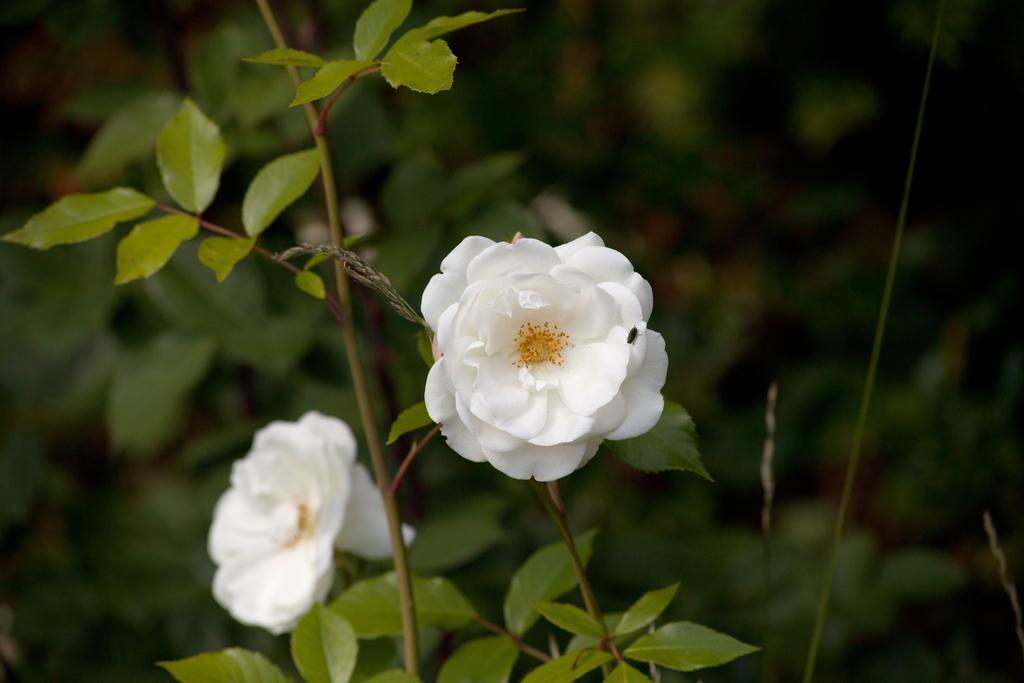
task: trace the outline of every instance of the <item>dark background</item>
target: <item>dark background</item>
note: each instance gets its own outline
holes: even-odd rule
[[[517,230],[558,243],[589,227],[629,256],[655,287],[654,327],[666,336],[671,362],[665,395],[686,405],[696,419],[713,485],[686,474],[640,475],[605,453],[563,483],[576,529],[600,527],[590,573],[605,611],[620,610],[646,589],[683,581],[669,617],[698,621],[764,647],[764,652],[699,676],[665,676],[664,681],[793,681],[802,667],[861,388],[907,161],[935,9],[931,1],[825,3],[808,0],[561,1],[528,3],[528,11],[449,36],[460,62],[452,91],[431,97],[392,89],[378,79],[356,85],[339,103],[328,129],[350,229],[374,225],[366,250],[414,303],[445,252],[467,233],[506,239]],[[214,502],[256,427],[315,408],[358,422],[337,333],[317,302],[295,291],[286,273],[251,258],[219,287],[186,246],[160,275],[122,287],[112,285],[116,236],[42,253],[0,244],[0,658],[13,681],[169,681],[152,663],[236,644],[261,649],[285,666],[287,640],[234,624],[212,600],[205,538]],[[1024,575],[1024,462],[1021,457],[1024,338],[1020,332],[1021,258],[1012,242],[1021,225],[1024,3],[995,0],[949,0],[875,398],[821,653],[818,681],[1021,681],[1024,665],[981,525],[982,510],[991,508],[1018,585]],[[244,187],[267,159],[310,145],[302,114],[285,110],[293,89],[283,70],[239,61],[271,46],[254,6],[242,1],[19,0],[0,7],[0,150],[0,233],[12,229],[62,194],[126,184],[163,198],[151,146],[185,92],[220,124],[229,144],[229,162],[209,218],[236,228]],[[512,570],[554,533],[525,486],[435,444],[422,456],[402,495],[407,517],[422,531],[413,559],[422,573],[445,572],[495,621]],[[413,328],[361,292],[365,356],[373,365],[380,420],[419,400],[426,369],[417,354]],[[331,56],[347,55],[358,3],[276,2],[293,45]],[[767,585],[759,525],[765,393],[778,379],[777,494]],[[266,234],[272,249],[324,235],[319,185]],[[448,0],[418,3],[408,26],[438,14],[493,7]],[[459,641],[427,636],[428,672]]]

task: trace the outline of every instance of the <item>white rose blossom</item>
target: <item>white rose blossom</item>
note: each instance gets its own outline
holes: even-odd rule
[[[370,559],[382,559],[390,554],[388,525],[381,495],[365,467],[356,462],[356,443],[350,428],[342,421],[311,410],[297,422],[273,422],[256,433],[250,453],[233,464],[230,487],[220,498],[215,509],[208,545],[211,558],[218,565],[213,584],[214,596],[240,623],[262,627],[276,634],[291,630],[306,611],[325,598],[333,580],[334,548]],[[411,540],[412,529],[404,529],[407,540]]]
[[[652,288],[622,253],[606,247],[593,232],[556,248],[531,238],[497,243],[479,236],[467,237],[444,260],[423,293],[421,310],[435,334],[436,350],[441,354],[428,373],[424,403],[453,450],[471,461],[486,461],[505,474],[518,479],[558,480],[591,460],[603,439],[629,439],[650,430],[662,414],[667,358],[663,336],[645,327],[653,306]]]

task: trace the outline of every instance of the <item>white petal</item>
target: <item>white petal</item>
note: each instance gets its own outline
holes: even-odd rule
[[[537,310],[550,306],[550,303],[546,302],[542,294],[532,290],[520,290],[518,293],[518,303],[520,307],[524,309]]]
[[[626,413],[626,401],[620,391],[609,403],[601,407],[594,416],[591,434],[603,435],[611,431],[620,425],[624,420]]]
[[[252,452],[275,450],[287,452],[308,452],[323,448],[324,440],[319,434],[310,429],[304,428],[295,422],[273,421],[255,433],[253,441]]]
[[[647,337],[647,351],[644,364],[637,373],[623,384],[622,392],[626,405],[626,416],[620,425],[605,436],[609,439],[616,440],[632,438],[648,431],[656,424],[662,413],[665,401],[660,393],[666,379],[668,363],[664,339],[660,334],[649,329],[644,332]]]
[[[318,498],[320,487],[320,471],[327,460],[327,447],[319,437],[310,434],[304,444],[301,440],[278,443],[264,442],[261,446],[255,447],[243,458],[232,464],[231,485],[248,498],[263,497],[273,501],[288,500],[309,500]]]
[[[343,462],[350,463],[355,461],[357,447],[354,435],[348,424],[337,418],[324,415],[317,411],[309,411],[298,420],[298,426],[309,430],[316,434],[329,444],[332,452],[340,457]]]
[[[503,276],[512,273],[531,273],[546,272],[559,263],[560,259],[553,248],[539,240],[524,238],[513,244],[501,242],[488,247],[472,260],[467,270],[466,276],[469,283]]]
[[[567,407],[574,412],[581,415],[590,416],[614,398],[619,391],[626,374],[628,362],[628,351],[625,341],[626,331],[617,326],[610,332],[608,341],[592,343],[574,351],[567,360],[560,374],[559,392]],[[621,336],[621,342],[610,341],[613,336]]]
[[[616,326],[623,326],[623,317],[620,305],[614,295],[599,287],[590,285],[586,288],[582,305],[572,312],[566,321],[566,330],[572,338],[573,343],[579,346],[584,342],[600,341],[606,338],[610,329]]]
[[[614,282],[604,282],[599,284],[598,288],[613,297],[619,312],[617,324],[628,330],[644,320],[641,305],[635,294],[625,286]]]
[[[208,552],[215,563],[222,563],[236,557],[262,557],[274,551],[277,547],[271,535],[273,506],[269,505],[255,505],[237,489],[229,488],[220,498],[215,506],[213,519],[208,540]]]
[[[427,376],[424,392],[424,400],[428,414],[433,421],[442,423],[446,422],[455,415],[455,402],[453,394],[447,384],[444,372],[445,359],[441,358],[432,365]]]
[[[585,247],[595,246],[604,247],[603,239],[594,232],[588,232],[588,233],[574,240],[554,248],[563,263],[571,258],[576,252]]]
[[[644,321],[648,320],[653,309],[653,292],[651,286],[648,281],[639,274],[634,272],[623,284],[636,296],[641,306]]]
[[[438,319],[435,331],[435,339],[439,349],[442,354],[448,353],[456,338],[455,326],[458,316],[459,306],[457,303],[451,305],[443,311]]]
[[[547,414],[547,399],[545,394],[528,391],[519,380],[519,369],[513,366],[507,358],[485,356],[479,359],[477,378],[473,385],[469,405],[471,413],[481,420],[520,439],[527,439],[535,435],[544,427]]]
[[[501,453],[485,451],[488,461],[496,468],[512,478],[521,479],[535,478],[539,481],[552,481],[568,475],[574,471],[595,453],[597,446],[584,441],[575,443],[542,447],[525,444],[514,451]]]
[[[470,236],[465,239],[445,257],[441,264],[441,273],[433,276],[424,291],[421,300],[421,308],[424,318],[433,330],[437,331],[439,317],[446,308],[458,301],[467,286],[466,271],[471,260],[485,249],[494,244],[493,240],[479,236]]]
[[[621,252],[605,247],[592,246],[580,249],[568,259],[567,263],[592,276],[597,281],[611,281],[625,284],[635,272],[631,263]]]
[[[483,392],[476,392],[471,397],[470,408],[475,416],[501,430],[519,439],[530,439],[544,429],[548,419],[548,399],[547,392],[529,392],[514,386],[501,393],[489,395]],[[509,410],[497,414],[493,408],[508,408],[502,404],[501,398],[521,394],[526,398],[517,412]]]
[[[230,612],[235,619],[244,624],[263,627],[275,634],[290,630],[306,611],[316,602],[326,597],[333,575],[332,557],[329,545],[326,553],[313,542],[302,542],[284,551],[258,559],[228,563],[219,567],[214,577],[213,590],[215,599]]]
[[[357,462],[351,469],[352,490],[343,526],[335,541],[336,547],[343,551],[352,553],[368,559],[383,559],[390,555],[391,549],[388,523],[381,494],[366,468]]]
[[[507,451],[514,449],[522,444],[522,440],[480,419],[474,415],[460,395],[456,395],[456,409],[458,416],[474,436],[484,450]]]
[[[440,268],[442,273],[460,276],[464,279],[470,263],[476,256],[496,243],[488,238],[474,235],[465,238],[443,260]]]
[[[441,433],[445,437],[449,447],[465,459],[475,462],[482,462],[486,459],[479,442],[458,417],[454,416],[442,424]]]
[[[566,406],[557,393],[552,393],[548,401],[547,419],[543,431],[529,439],[530,443],[537,446],[549,446],[577,441],[590,432],[594,425],[594,418],[575,413]]]
[[[432,276],[422,294],[420,307],[424,318],[432,330],[437,331],[439,318],[445,309],[458,301],[466,287],[465,277],[439,273]]]

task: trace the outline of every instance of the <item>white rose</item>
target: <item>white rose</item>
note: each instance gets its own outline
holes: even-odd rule
[[[302,615],[326,596],[333,579],[334,548],[372,559],[384,558],[390,554],[389,532],[382,499],[366,468],[356,462],[356,443],[350,428],[342,421],[311,410],[297,422],[273,422],[256,433],[251,451],[233,465],[230,488],[218,500],[209,537],[209,552],[217,567],[213,587],[214,598],[241,623],[263,627],[276,634],[291,630]]]
[[[556,248],[531,238],[501,244],[479,236],[468,237],[446,257],[424,291],[421,306],[424,317],[434,331],[440,357],[430,369],[425,388],[425,402],[431,419],[442,424],[442,433],[455,451],[471,461],[486,461],[513,478],[549,481],[568,475],[592,458],[603,439],[628,439],[652,429],[665,406],[661,393],[668,368],[663,336],[645,327],[653,305],[652,289],[620,252],[605,247],[600,237],[591,233]]]

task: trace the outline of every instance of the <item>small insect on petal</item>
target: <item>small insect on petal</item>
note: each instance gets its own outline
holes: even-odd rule
[[[633,344],[638,334],[638,330],[636,326],[630,329],[627,335],[627,344]]]

